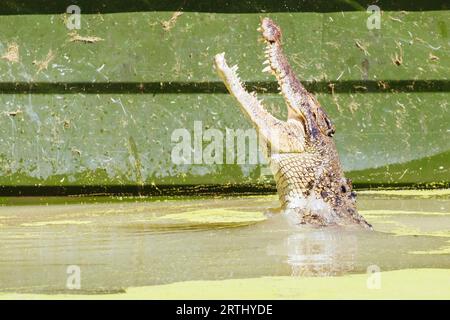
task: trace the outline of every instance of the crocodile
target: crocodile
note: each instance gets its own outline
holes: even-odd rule
[[[304,224],[316,226],[344,226],[355,225],[368,229],[373,228],[356,209],[356,194],[352,189],[351,179],[345,178],[334,140],[335,126],[314,95],[308,92],[298,79],[283,52],[281,39],[282,33],[280,27],[268,18],[264,18],[257,30],[261,32],[266,49],[263,72],[271,72],[278,82],[280,91],[286,102],[288,113],[286,121],[280,120],[267,111],[255,92],[248,92],[239,77],[237,64],[229,68],[225,58],[225,53],[220,53],[214,56],[214,67],[230,93],[238,102],[243,113],[248,117],[258,133],[260,144],[266,156],[275,180],[282,211],[288,215],[296,224]]]

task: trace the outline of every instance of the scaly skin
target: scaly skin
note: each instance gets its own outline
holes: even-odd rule
[[[266,148],[266,152],[276,183],[282,209],[298,223],[323,226],[330,225],[359,225],[368,229],[372,228],[356,210],[356,195],[352,190],[351,180],[345,178],[333,138],[335,127],[315,97],[304,88],[295,75],[282,51],[280,29],[270,18],[264,18],[261,23],[260,31],[266,44],[266,60],[263,64],[269,65],[263,70],[273,73],[277,79],[288,108],[288,121],[281,121],[267,112],[254,93],[247,93],[237,74],[237,66],[229,68],[224,57],[224,53],[215,56],[215,68],[230,92],[238,101],[243,112],[248,116],[260,135],[261,146]]]

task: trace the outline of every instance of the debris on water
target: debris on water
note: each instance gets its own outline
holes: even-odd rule
[[[45,59],[41,61],[35,60],[31,63],[37,67],[37,73],[39,73],[43,70],[45,70],[47,69],[50,62],[55,58],[56,54],[50,49]]]
[[[69,41],[72,42],[78,42],[91,43],[95,43],[100,41],[104,41],[105,40],[101,38],[96,36],[82,36],[80,35],[75,31],[69,33],[70,38]]]
[[[19,47],[17,43],[13,42],[14,43],[9,44],[7,50],[7,51],[1,58],[13,63],[18,63],[19,61]]]
[[[175,26],[177,19],[184,13],[180,11],[175,11],[172,15],[170,19],[166,21],[161,21],[162,28],[166,31],[169,31]]]

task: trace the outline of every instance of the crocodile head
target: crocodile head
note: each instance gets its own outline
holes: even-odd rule
[[[282,31],[270,18],[264,18],[259,28],[266,46],[263,72],[270,72],[275,76],[287,106],[288,112],[287,121],[279,120],[266,111],[256,94],[247,92],[237,74],[237,66],[228,67],[223,53],[215,56],[215,68],[231,94],[237,99],[244,114],[246,114],[259,133],[262,146],[268,148],[267,156],[275,179],[282,208],[298,222],[317,225],[341,225],[356,224],[368,228],[372,228],[356,210],[356,195],[352,190],[351,180],[345,178],[333,138],[335,131],[334,125],[316,98],[306,90],[297,78],[282,51],[281,39]]]

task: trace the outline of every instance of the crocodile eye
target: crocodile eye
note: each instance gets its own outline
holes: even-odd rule
[[[345,185],[341,185],[341,191],[342,193],[346,193],[347,191],[347,189]]]

